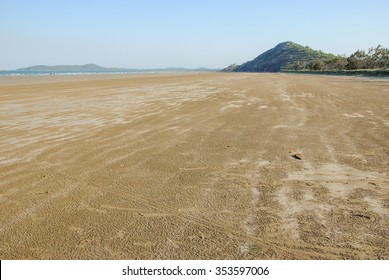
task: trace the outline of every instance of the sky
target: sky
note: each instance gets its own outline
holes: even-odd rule
[[[121,67],[141,69],[152,68],[177,67],[195,68],[199,67],[222,68],[234,63],[240,64],[252,59],[281,42],[290,41],[327,52],[349,55],[358,49],[366,50],[379,44],[389,48],[389,0],[339,0],[311,1],[209,0],[70,0],[0,0],[0,69],[9,70],[35,65],[78,65],[93,63],[107,67]]]

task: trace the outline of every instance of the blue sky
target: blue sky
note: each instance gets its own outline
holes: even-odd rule
[[[261,53],[281,42],[288,40],[317,49],[338,54],[350,54],[358,49],[366,49],[379,44],[389,48],[389,1],[385,0],[290,1],[218,0],[110,0],[104,1],[74,0],[52,1],[38,0],[0,0],[0,69],[13,69],[40,64],[50,65],[94,63],[108,67],[148,68],[171,67],[200,67],[219,68],[234,63],[239,64],[252,59]]]

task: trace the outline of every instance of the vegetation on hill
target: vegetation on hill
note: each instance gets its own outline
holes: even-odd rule
[[[233,64],[222,70],[225,72],[270,72],[293,71],[333,71],[344,70],[367,69],[382,69],[389,68],[389,49],[384,48],[380,45],[375,48],[370,48],[367,52],[358,50],[348,57],[335,55],[312,49],[307,46],[302,46],[293,42],[288,41],[279,44],[275,47],[265,52],[254,59],[240,65]]]

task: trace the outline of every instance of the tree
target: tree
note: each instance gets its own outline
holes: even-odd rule
[[[388,68],[389,66],[389,49],[385,48],[384,48],[380,45],[378,45],[374,50],[372,56],[373,56],[374,64],[375,68]]]
[[[313,63],[313,70],[318,71],[318,70],[322,70],[323,66],[323,63],[321,61],[317,60]]]
[[[368,56],[367,55],[365,52],[366,51],[360,50],[358,49],[357,51],[350,55],[351,56],[347,58],[347,61],[346,68],[351,70],[354,69],[362,69],[366,68],[366,60]]]

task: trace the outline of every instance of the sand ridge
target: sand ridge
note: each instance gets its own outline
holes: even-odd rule
[[[239,73],[204,73],[172,75],[49,77],[1,77],[0,83],[0,259],[389,259],[389,160],[389,107],[388,98],[389,82],[382,80],[302,75]],[[302,153],[302,161],[292,157],[294,153]]]

